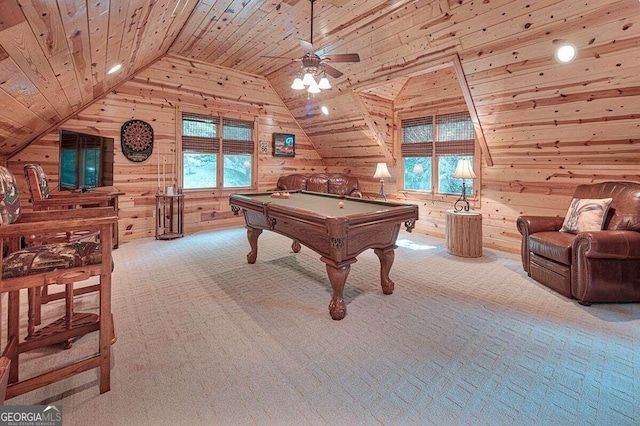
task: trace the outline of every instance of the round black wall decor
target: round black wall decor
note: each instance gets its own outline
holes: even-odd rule
[[[121,128],[121,139],[122,151],[126,158],[135,162],[141,162],[145,160],[151,155],[153,148],[153,129],[149,124],[141,120],[134,119],[123,124]]]

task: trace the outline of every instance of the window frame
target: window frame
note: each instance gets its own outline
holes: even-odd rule
[[[398,192],[404,194],[406,198],[419,199],[428,199],[432,201],[444,201],[449,202],[457,199],[461,195],[458,193],[447,193],[439,192],[438,172],[439,164],[438,160],[441,155],[436,155],[436,147],[438,139],[438,132],[437,117],[450,114],[461,113],[468,113],[468,109],[455,108],[443,110],[426,110],[416,111],[409,113],[399,113],[395,114],[396,129],[395,133],[397,142],[396,147],[397,158],[400,158],[399,165],[398,188]],[[433,125],[433,140],[431,157],[432,161],[431,187],[431,191],[423,190],[406,189],[404,179],[405,170],[404,167],[404,157],[402,154],[402,148],[403,136],[402,121],[405,120],[417,119],[422,117],[431,117]],[[477,130],[473,124],[473,120],[469,118],[474,128],[473,170],[478,177],[474,181],[472,194],[467,194],[468,200],[479,201],[480,197],[481,174],[480,171],[481,153],[476,134]]]
[[[256,190],[258,186],[257,180],[258,168],[258,119],[254,116],[249,117],[243,114],[236,114],[220,111],[204,111],[184,110],[178,107],[176,110],[176,132],[177,136],[176,157],[176,178],[178,185],[186,193],[206,192],[221,196],[228,195],[240,191],[249,191]],[[200,188],[184,188],[184,168],[183,135],[183,118],[184,114],[188,114],[199,115],[217,119],[217,137],[220,141],[216,154],[216,186]],[[233,121],[243,121],[247,123],[253,123],[252,130],[252,147],[251,156],[251,181],[249,186],[235,187],[224,187],[224,141],[222,137],[224,124],[223,123],[225,119]]]

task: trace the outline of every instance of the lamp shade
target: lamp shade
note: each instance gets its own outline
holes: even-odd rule
[[[323,75],[318,84],[318,86],[319,88],[324,90],[331,89],[331,85],[326,75]]]
[[[304,75],[302,81],[305,86],[308,86],[312,84],[317,84],[313,76],[310,72],[307,71]]]
[[[375,173],[373,177],[376,178],[382,178],[391,177],[391,176],[386,163],[377,163],[377,165]]]
[[[316,94],[321,92],[321,90],[317,83],[314,81],[309,85],[308,90],[307,88],[308,93]]]
[[[476,174],[474,173],[473,168],[469,159],[459,159],[455,170],[453,176],[454,178],[469,179],[473,179],[477,178]]]
[[[298,76],[297,76],[291,86],[292,89],[297,90],[301,90],[305,89],[305,87],[303,83],[301,78]]]

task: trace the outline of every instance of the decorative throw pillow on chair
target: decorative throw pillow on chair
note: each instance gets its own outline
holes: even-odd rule
[[[564,221],[561,232],[576,233],[587,231],[595,231],[602,230],[612,198],[598,199],[583,199],[573,198]]]

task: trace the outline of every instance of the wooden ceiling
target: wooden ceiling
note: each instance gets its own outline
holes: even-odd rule
[[[459,58],[458,84],[469,91],[468,105],[475,109],[489,148],[487,153],[497,162],[508,163],[517,157],[526,161],[556,161],[559,143],[564,147],[562,161],[600,161],[603,155],[623,162],[638,161],[637,136],[640,132],[640,3],[636,0],[480,0],[315,0],[313,46],[320,54],[359,53],[362,62],[332,64],[345,75],[331,81],[334,87],[314,100],[289,88],[293,76],[300,68],[301,50],[298,39],[310,40],[310,2],[306,0],[82,0],[0,0],[0,156],[8,157],[164,55],[171,54],[266,77],[324,158],[350,158],[355,145],[377,157],[391,157],[389,141],[380,141],[355,93],[392,103],[409,78],[446,67]],[[560,65],[553,58],[555,48],[566,40],[579,48],[578,58],[572,64]],[[309,102],[329,104],[333,115],[321,116]],[[586,160],[582,148],[586,143],[597,147]],[[118,62],[124,66],[119,73],[108,75],[107,70]]]

